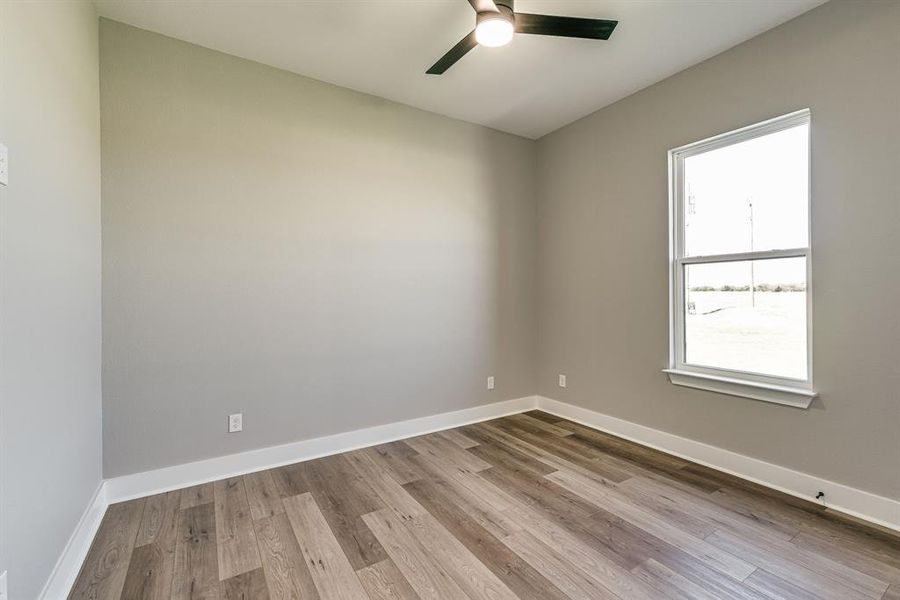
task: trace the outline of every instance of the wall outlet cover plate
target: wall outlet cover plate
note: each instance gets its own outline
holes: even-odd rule
[[[229,415],[228,422],[228,429],[229,433],[233,433],[242,431],[242,413],[237,413]]]

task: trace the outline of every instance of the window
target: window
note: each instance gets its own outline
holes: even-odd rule
[[[815,394],[812,389],[810,329],[809,138],[810,113],[804,110],[670,151],[671,263],[671,348],[668,374],[672,383],[807,408]]]

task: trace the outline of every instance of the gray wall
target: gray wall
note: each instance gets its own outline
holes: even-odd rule
[[[0,572],[7,568],[12,599],[36,598],[101,479],[100,148],[97,18],[91,3],[0,2],[0,141],[10,148],[10,186],[0,188]]]
[[[831,2],[786,24],[595,113],[539,140],[538,351],[538,393],[893,498],[900,496],[900,236],[900,2]],[[667,365],[668,316],[667,247],[667,149],[805,107],[812,110],[814,349],[815,386],[822,395],[808,411],[672,386],[660,370]],[[556,373],[568,374],[568,388],[556,388]]]
[[[104,474],[114,476],[532,394],[535,215],[535,143],[323,83],[101,19],[101,77],[103,186]],[[244,432],[226,434],[226,414],[244,412]],[[496,391],[485,391],[486,376],[496,375]]]

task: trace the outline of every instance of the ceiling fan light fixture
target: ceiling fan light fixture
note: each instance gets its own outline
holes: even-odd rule
[[[425,72],[430,75],[440,75],[444,73],[469,52],[479,45],[490,47],[502,46],[510,42],[514,34],[525,34],[603,40],[608,40],[619,21],[611,20],[523,13],[514,12],[514,0],[467,0],[476,13],[476,27],[457,43]]]
[[[503,12],[491,12],[478,13],[475,34],[476,40],[479,45],[490,47],[498,47],[508,44],[512,39],[514,32],[514,27],[511,15],[508,15]]]

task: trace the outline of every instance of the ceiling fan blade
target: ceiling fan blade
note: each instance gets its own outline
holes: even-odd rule
[[[447,70],[473,48],[478,45],[476,39],[474,29],[452,48],[431,67],[427,70],[426,74],[442,74]]]
[[[617,25],[619,21],[611,20],[542,15],[523,13],[515,13],[515,31],[518,33],[607,40]]]

